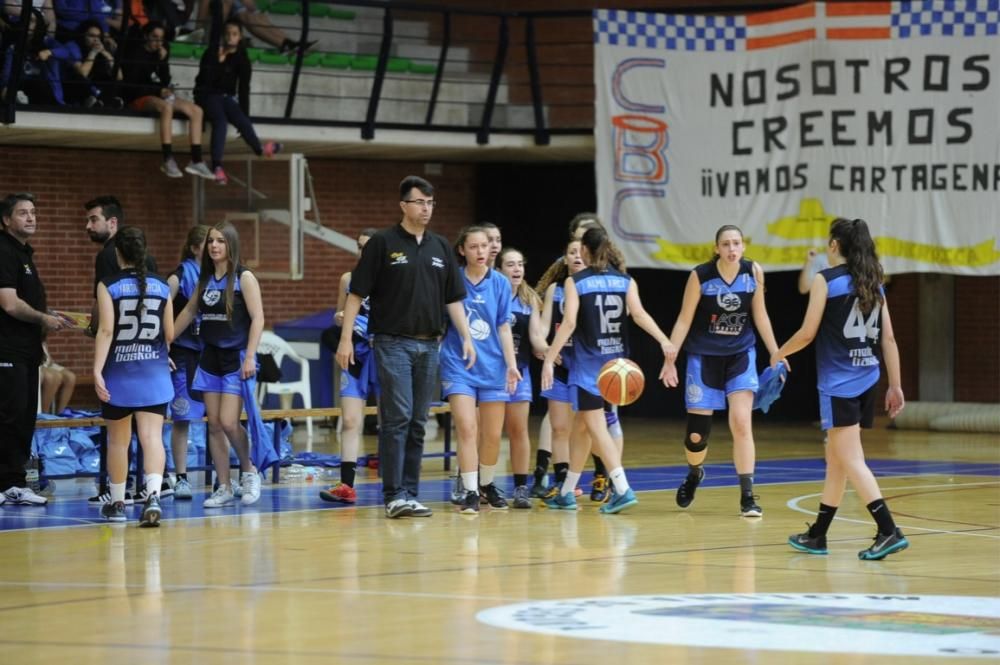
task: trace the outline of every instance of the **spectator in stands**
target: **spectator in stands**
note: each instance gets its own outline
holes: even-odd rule
[[[53,7],[53,0],[32,0],[32,9],[40,12],[46,23],[48,34],[54,36],[56,25],[56,19]],[[21,16],[22,5],[20,0],[0,0],[3,4],[4,13],[13,18],[17,18]]]
[[[109,34],[108,15],[107,6],[103,0],[52,0],[56,23],[55,38],[62,42],[69,42],[74,40],[79,31],[80,25],[86,21],[94,21],[99,24],[104,34]]]
[[[65,101],[62,87],[60,62],[67,61],[70,57],[69,50],[48,34],[46,23],[40,11],[32,10],[28,25],[29,33],[19,90],[26,95],[25,103],[48,105],[64,105]],[[14,50],[16,45],[17,29],[21,22],[20,18],[4,16],[4,20],[8,23],[3,44],[3,67],[0,73],[0,94],[6,99],[7,89],[13,79]]]
[[[37,230],[36,209],[31,194],[9,194],[0,204],[0,221],[2,228],[0,235],[0,502],[15,505],[44,505],[48,500],[36,494],[27,486],[25,467],[29,459],[36,420],[39,373],[38,369],[42,358],[42,331],[54,332],[67,327],[67,323],[58,317],[47,313],[45,289],[33,262],[33,248],[27,243]]]
[[[63,85],[68,103],[82,105],[88,108],[94,107],[123,108],[124,102],[118,94],[118,84],[122,79],[122,69],[115,69],[115,51],[109,48],[105,41],[105,36],[99,23],[91,20],[80,23],[80,33],[77,40],[66,45],[70,53],[69,72]]]
[[[212,124],[212,136],[211,151],[214,180],[222,186],[229,182],[222,163],[229,122],[234,125],[243,139],[257,156],[271,157],[281,150],[281,144],[269,141],[262,145],[249,118],[249,103],[251,64],[243,44],[240,24],[232,20],[223,22],[220,1],[212,0],[213,16],[209,45],[201,59],[194,92],[197,104],[202,108]]]
[[[161,143],[163,162],[160,169],[170,178],[179,178],[183,175],[174,158],[172,148],[172,121],[176,110],[188,117],[191,161],[184,169],[187,173],[209,179],[214,179],[214,175],[202,161],[202,147],[203,113],[201,107],[176,95],[171,86],[171,77],[169,65],[169,52],[165,43],[166,30],[162,24],[150,21],[142,30],[143,40],[137,46],[127,45],[126,57],[123,61],[124,77],[123,95],[130,108],[139,111],[152,111],[159,114]]]
[[[273,25],[269,18],[259,10],[255,0],[215,0],[207,1],[203,0],[199,5],[198,18],[199,23],[203,24],[207,22],[210,12],[209,5],[217,2],[221,3],[222,15],[236,21],[247,28],[254,36],[275,47],[282,53],[290,53],[296,51],[300,46],[300,42],[289,39],[283,30]],[[306,51],[311,49],[317,42],[311,41],[302,44]]]
[[[43,342],[44,359],[41,368],[41,410],[55,414],[61,413],[68,407],[76,385],[76,376],[74,372],[52,361],[47,345]]]

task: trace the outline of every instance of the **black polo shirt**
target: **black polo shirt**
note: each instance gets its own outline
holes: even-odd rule
[[[19,298],[35,309],[42,312],[46,311],[46,296],[44,288],[33,262],[33,248],[28,244],[23,244],[5,231],[0,231],[0,288],[13,288]],[[39,362],[42,356],[42,329],[39,324],[25,322],[12,317],[0,307],[0,359],[30,362]]]
[[[465,296],[465,290],[459,267],[452,248],[445,237],[425,230],[419,245],[415,237],[398,224],[374,234],[365,246],[357,265],[351,274],[350,292],[362,298],[370,296],[371,311],[368,330],[372,334],[387,334],[421,338],[443,335],[446,323],[446,304],[462,300]]]
[[[97,293],[97,285],[106,277],[116,275],[122,271],[118,263],[114,243],[114,238],[113,236],[105,242],[103,247],[96,256],[95,261],[93,294],[96,299]],[[146,261],[147,274],[158,274],[156,263],[152,256],[147,254]]]

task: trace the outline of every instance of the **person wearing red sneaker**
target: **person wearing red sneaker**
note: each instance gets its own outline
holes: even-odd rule
[[[332,488],[321,490],[319,494],[323,501],[355,504],[356,494],[354,488],[356,469],[364,420],[364,409],[367,399],[371,396],[378,397],[379,391],[378,377],[368,329],[368,320],[370,312],[369,299],[365,298],[355,319],[352,332],[355,363],[342,371],[340,383],[340,405],[342,410],[340,483]],[[347,272],[342,275],[339,286],[337,311],[334,316],[334,322],[337,327],[343,326],[345,306],[352,273]],[[367,242],[378,230],[371,228],[361,230],[357,240],[359,254]],[[369,468],[377,468],[377,460],[374,465],[369,461]]]
[[[233,19],[224,22],[220,0],[212,0],[211,5],[212,18],[209,44],[201,59],[194,89],[195,102],[203,109],[206,118],[212,125],[211,154],[215,181],[221,185],[228,184],[228,177],[223,167],[223,156],[229,123],[233,125],[250,148],[256,155],[271,158],[282,149],[281,144],[271,141],[262,144],[255,131],[249,116],[250,110],[249,101],[252,67],[242,40],[242,31],[240,23]]]

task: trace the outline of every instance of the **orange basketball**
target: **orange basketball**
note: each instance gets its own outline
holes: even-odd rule
[[[622,406],[630,404],[637,400],[642,393],[645,384],[644,375],[640,367],[634,362],[626,358],[617,358],[609,361],[603,365],[598,375],[597,381],[598,387],[603,398],[612,404]]]

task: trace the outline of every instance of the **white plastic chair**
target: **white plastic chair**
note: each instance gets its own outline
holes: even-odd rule
[[[300,371],[300,378],[295,381],[283,381],[271,383],[259,382],[258,387],[258,401],[262,404],[268,394],[280,395],[301,395],[304,407],[308,409],[312,409],[309,362],[296,353],[287,341],[270,331],[264,331],[257,349],[258,353],[269,354],[273,355],[277,365],[281,367],[283,361],[286,357],[299,365]],[[306,416],[307,436],[311,440],[313,436],[313,420],[311,416]]]

